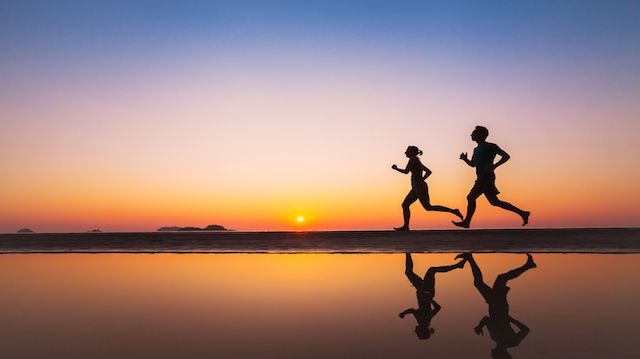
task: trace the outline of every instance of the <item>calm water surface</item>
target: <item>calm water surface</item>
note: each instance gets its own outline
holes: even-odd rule
[[[497,357],[540,358],[639,358],[640,292],[640,255],[533,254],[537,268],[525,268],[511,273],[506,296],[504,287],[493,282],[502,274],[522,266],[528,258],[523,254],[474,254],[483,282],[475,282],[469,262],[462,268],[436,274],[434,290],[427,286],[417,293],[405,273],[405,254],[338,255],[334,254],[65,254],[47,255],[0,255],[0,278],[3,290],[0,299],[0,348],[3,357],[109,357],[377,357],[486,358]],[[455,254],[413,254],[413,272],[422,279],[429,268],[456,264]],[[424,309],[432,297],[441,309],[433,316],[434,305],[413,315],[410,309],[419,309],[418,296]],[[407,315],[400,319],[399,314],[407,309]],[[481,293],[489,297],[490,306]]]

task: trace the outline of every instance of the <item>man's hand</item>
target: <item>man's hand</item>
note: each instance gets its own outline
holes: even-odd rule
[[[461,153],[460,155],[460,159],[466,161],[468,161],[467,153]]]

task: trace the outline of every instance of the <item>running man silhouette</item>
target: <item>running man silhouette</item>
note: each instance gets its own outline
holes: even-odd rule
[[[418,276],[413,270],[413,261],[410,253],[406,253],[405,273],[411,284],[415,287],[418,304],[418,308],[409,308],[399,314],[399,318],[404,318],[406,314],[413,314],[418,324],[414,330],[419,339],[427,339],[436,331],[430,325],[432,318],[440,311],[441,307],[434,299],[435,293],[435,274],[445,272],[464,267],[465,259],[461,260],[456,264],[448,266],[430,267],[425,274],[423,279]]]
[[[483,280],[482,273],[470,252],[456,256],[461,259],[469,261],[474,279],[474,285],[478,290],[488,304],[488,308],[489,316],[484,316],[474,330],[477,335],[483,335],[483,329],[486,325],[491,337],[496,343],[496,347],[490,351],[492,358],[512,358],[506,349],[518,346],[530,331],[528,327],[521,322],[513,318],[509,314],[509,305],[507,299],[507,294],[510,289],[507,285],[507,282],[518,277],[529,269],[536,268],[536,265],[531,255],[527,253],[527,262],[520,267],[499,275],[495,281],[493,287],[489,287]],[[510,324],[514,324],[517,328],[517,333]]]
[[[438,205],[431,205],[428,191],[428,187],[425,180],[433,173],[427,167],[423,165],[418,157],[422,152],[415,146],[408,146],[405,154],[409,159],[405,169],[398,168],[396,164],[392,165],[392,169],[396,170],[404,174],[411,173],[411,190],[407,195],[402,204],[404,222],[403,226],[394,228],[399,231],[409,231],[410,210],[409,208],[411,204],[418,200],[427,211],[438,211],[451,213],[462,219],[464,218],[458,209],[452,209]]]
[[[457,226],[468,228],[476,208],[476,200],[480,195],[484,194],[490,204],[516,213],[521,216],[524,225],[528,224],[530,212],[522,210],[511,204],[500,200],[497,196],[500,193],[495,184],[495,169],[509,160],[510,156],[496,144],[485,141],[489,133],[487,128],[477,125],[471,135],[471,139],[478,144],[473,153],[471,160],[467,159],[467,153],[461,153],[460,158],[468,165],[476,168],[477,179],[473,187],[467,196],[468,206],[466,216],[461,222],[451,222]],[[494,163],[496,155],[500,155],[501,159],[498,162]]]

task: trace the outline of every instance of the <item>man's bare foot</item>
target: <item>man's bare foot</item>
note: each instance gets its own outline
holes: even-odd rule
[[[461,219],[462,220],[464,220],[464,218],[459,209],[455,209],[453,213],[455,215]]]
[[[458,222],[452,221],[453,224],[459,227],[465,228],[469,228],[469,223],[464,221]]]
[[[523,222],[522,226],[526,226],[528,224],[528,220],[531,213],[527,211],[525,211],[522,216]]]
[[[528,267],[532,268],[536,268],[537,266],[533,259],[531,254],[527,253],[527,257],[528,257],[526,264]]]
[[[394,227],[394,230],[399,231],[409,231],[409,227],[405,226],[401,226],[403,227]]]

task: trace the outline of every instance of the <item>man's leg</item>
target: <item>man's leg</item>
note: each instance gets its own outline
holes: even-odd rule
[[[460,257],[467,260],[471,267],[472,272],[474,279],[474,285],[478,290],[481,295],[487,300],[490,293],[491,289],[483,280],[483,276],[481,271],[471,253],[466,253],[458,256],[456,258]]]
[[[509,211],[519,214],[523,220],[523,225],[527,225],[530,212],[522,210],[507,202],[499,200],[497,194],[485,194],[486,197],[491,205],[499,207]]]
[[[451,222],[460,227],[469,228],[471,220],[474,214],[476,207],[476,200],[482,193],[477,190],[475,185],[469,193],[467,197],[468,203],[466,216],[464,220],[460,222]]]
[[[527,262],[522,266],[507,272],[499,275],[496,279],[494,284],[494,288],[501,287],[506,287],[506,283],[510,280],[514,279],[518,277],[528,270],[537,267],[531,255],[527,253]]]

